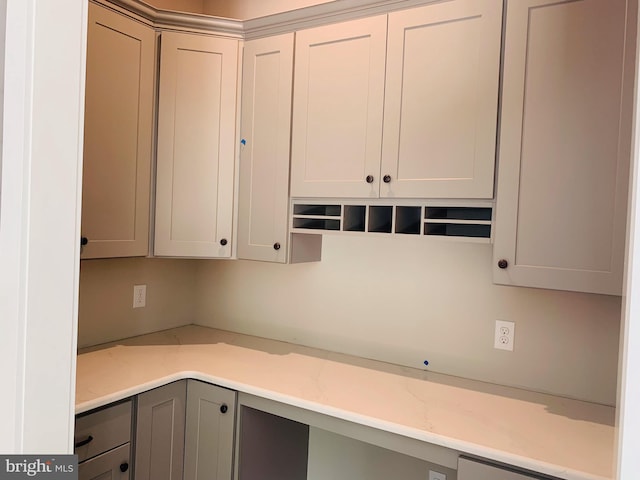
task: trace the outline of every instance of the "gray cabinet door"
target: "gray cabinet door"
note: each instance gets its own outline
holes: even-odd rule
[[[79,480],[128,480],[130,477],[130,444],[128,443],[121,446],[84,462],[79,465],[78,476]]]
[[[181,480],[183,476],[183,466],[186,390],[186,381],[183,380],[140,394],[138,400],[135,454],[135,480]]]
[[[231,480],[232,476],[235,416],[236,406],[236,392],[205,383],[193,380],[188,380],[187,393],[187,413],[186,420],[184,480]]]

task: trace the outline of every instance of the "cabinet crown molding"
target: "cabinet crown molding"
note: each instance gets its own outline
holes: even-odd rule
[[[205,33],[209,32],[242,39],[252,39],[296,31],[301,29],[389,12],[426,4],[447,2],[452,0],[336,0],[326,3],[251,19],[243,20],[232,19],[201,14],[163,10],[152,6],[140,0],[91,0],[95,2],[116,9],[122,13],[127,12],[134,14],[141,20],[156,28],[193,31]]]

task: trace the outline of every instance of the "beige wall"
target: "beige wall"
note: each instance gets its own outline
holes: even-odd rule
[[[128,259],[82,260],[80,271],[78,346],[81,348],[124,338],[192,323],[195,309],[195,261],[167,259],[126,258]],[[133,287],[137,284],[147,284],[147,307],[132,309]]]
[[[322,262],[304,265],[278,265],[247,261],[225,262],[199,262],[197,272],[197,324],[279,339],[420,368],[427,358],[430,370],[609,404],[615,404],[618,343],[621,299],[614,297],[493,285],[491,277],[491,245],[432,241],[422,238],[359,237],[325,235]],[[492,349],[495,319],[516,321],[515,352],[509,352]]]
[[[195,13],[204,13],[204,2],[208,0],[142,0],[159,9]]]
[[[305,7],[317,4],[326,3],[331,0],[214,0],[143,0],[149,4],[160,9],[205,14],[216,16],[243,20],[253,18],[261,17],[273,14]]]
[[[427,359],[430,370],[614,405],[615,399],[621,298],[604,296],[493,285],[491,278],[491,245],[433,241],[423,238],[398,238],[325,235],[322,262],[298,265],[281,265],[244,261],[153,259],[122,259],[81,261],[78,346],[83,347],[192,323],[283,340],[420,368]],[[495,318],[516,321],[515,352],[493,350],[493,329]],[[132,309],[133,284],[147,284],[147,308]]]
[[[242,1],[238,0],[234,1],[222,0],[204,0],[204,13],[211,15],[244,20],[248,19],[261,17],[323,3],[329,3],[329,0],[246,0]]]

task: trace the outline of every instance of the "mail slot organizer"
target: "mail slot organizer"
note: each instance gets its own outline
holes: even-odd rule
[[[492,231],[493,205],[490,201],[471,205],[454,203],[448,204],[426,204],[374,201],[348,203],[344,202],[318,203],[304,199],[292,201],[292,232],[316,233],[320,234],[345,232],[437,237],[487,243],[491,243]]]

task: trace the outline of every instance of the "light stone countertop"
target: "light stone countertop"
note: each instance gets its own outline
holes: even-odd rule
[[[512,388],[494,385],[266,339],[196,326],[187,326],[115,342],[80,351],[77,362],[76,413],[84,412],[179,379],[193,378],[254,395],[504,463],[571,480],[612,479],[615,408]]]

